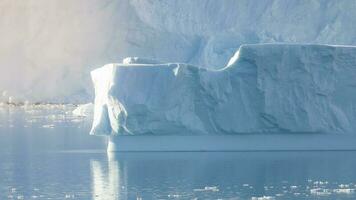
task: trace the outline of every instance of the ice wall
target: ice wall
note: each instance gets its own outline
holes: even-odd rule
[[[108,64],[91,72],[95,88],[95,107],[93,127],[91,133],[97,135],[137,135],[148,134],[167,135],[268,133],[272,132],[295,133],[356,133],[356,94],[356,47],[315,45],[264,44],[266,45],[247,45],[241,46],[238,52],[232,57],[227,66],[219,70],[211,70],[186,64]]]
[[[8,95],[33,101],[54,101],[67,102],[89,100],[91,88],[89,73],[94,67],[113,62],[118,62],[128,56],[138,56],[172,62],[183,62],[213,68],[223,66],[241,44],[273,42],[341,44],[356,45],[356,1],[348,0],[234,0],[173,0],[169,1],[113,0],[25,0],[1,0],[0,5],[0,30],[1,34],[0,53],[0,91],[7,91]]]

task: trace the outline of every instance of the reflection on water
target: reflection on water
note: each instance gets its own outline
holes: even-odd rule
[[[0,200],[7,199],[81,199],[85,200],[138,199],[244,199],[252,200],[283,199],[303,200],[308,199],[356,199],[356,152],[267,152],[161,153],[132,153],[106,154],[105,145],[101,138],[89,136],[90,120],[75,117],[71,115],[72,106],[53,105],[41,106],[19,107],[0,106]]]
[[[56,152],[16,155],[12,154],[0,155],[0,199],[93,199],[97,200],[118,199],[234,199],[262,200],[267,199],[291,199],[295,200],[312,199],[356,199],[356,152],[251,152],[179,153],[124,153],[107,155],[104,151],[60,151]]]
[[[250,152],[220,153],[131,153],[109,154],[107,159],[91,159],[91,166],[93,190],[93,199],[259,199],[355,199],[356,179],[356,152]]]

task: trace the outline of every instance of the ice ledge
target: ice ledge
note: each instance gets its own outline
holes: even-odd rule
[[[122,62],[124,64],[161,64],[162,62],[155,60],[146,58],[134,57],[126,57],[128,58],[124,58]]]
[[[208,70],[185,64],[159,64],[147,61],[138,61],[133,65],[131,61],[126,64],[108,64],[91,72],[95,88],[95,110],[92,134],[99,135],[194,135],[257,133],[271,132],[276,133],[356,133],[356,94],[356,48],[348,46],[268,44],[263,45],[243,45],[226,66],[220,70]]]

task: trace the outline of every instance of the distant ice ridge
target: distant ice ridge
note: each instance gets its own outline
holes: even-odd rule
[[[227,66],[219,70],[210,70],[186,64],[175,63],[159,64],[109,64],[90,72],[95,86],[95,109],[93,125],[91,134],[98,135],[141,135],[145,134],[174,135],[269,133],[355,133],[356,129],[356,59],[356,47],[315,45],[263,44],[261,45],[243,45],[235,55],[230,60]]]

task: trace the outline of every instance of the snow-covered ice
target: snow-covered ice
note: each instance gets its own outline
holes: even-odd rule
[[[95,88],[95,113],[91,134],[98,135],[142,135],[146,134],[167,135],[201,135],[259,133],[356,133],[356,94],[356,48],[343,46],[271,44],[263,45],[247,45],[241,46],[237,53],[230,60],[228,65],[218,70],[211,70],[187,64],[176,63],[158,64],[109,64],[95,70],[91,73]]]
[[[144,58],[136,57],[126,57],[128,58],[124,58],[122,62],[124,64],[161,64],[161,62],[153,59]]]

